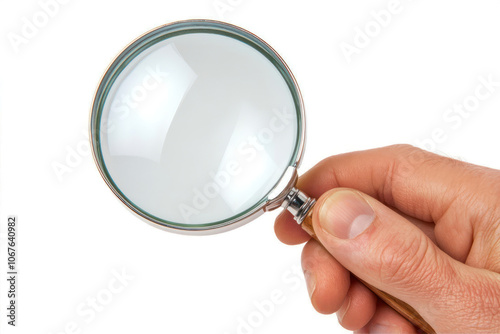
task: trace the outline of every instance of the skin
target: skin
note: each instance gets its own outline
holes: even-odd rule
[[[275,230],[277,237],[285,244],[293,245],[307,242],[302,252],[302,263],[313,306],[319,313],[328,314],[336,312],[341,326],[357,333],[417,333],[417,329],[401,316],[381,301],[354,277],[352,273],[376,287],[408,303],[439,333],[500,333],[500,171],[443,157],[406,145],[398,145],[388,147],[333,156],[320,162],[299,179],[297,188],[318,200],[313,212],[313,226],[320,242],[314,240],[296,223],[288,212],[284,212],[276,219]],[[320,210],[328,198],[341,198],[347,194],[352,194],[374,210],[374,221],[360,234],[352,239],[344,240],[327,233],[324,227],[328,223]]]

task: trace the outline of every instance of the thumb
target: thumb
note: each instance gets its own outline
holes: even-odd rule
[[[477,308],[485,296],[478,290],[478,286],[488,286],[487,277],[483,271],[465,265],[454,260],[436,246],[420,229],[398,214],[381,203],[365,194],[353,190],[338,188],[324,194],[318,201],[313,214],[313,222],[316,235],[325,248],[346,268],[361,279],[383,291],[409,304],[438,332],[470,328],[475,323],[471,308]],[[451,319],[452,315],[458,318]]]

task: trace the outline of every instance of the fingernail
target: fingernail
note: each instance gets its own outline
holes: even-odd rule
[[[352,239],[356,237],[368,228],[372,223],[375,217],[375,213],[367,201],[358,194],[353,191],[347,190],[341,190],[336,192],[324,201],[319,211],[320,224],[324,231],[340,239]]]
[[[309,294],[309,298],[310,296],[311,300],[316,287],[316,280],[315,275],[311,272],[307,270],[305,270],[304,273],[306,283],[308,292]]]
[[[369,333],[372,334],[400,334],[401,332],[400,328],[398,327],[382,325],[383,324],[376,324],[371,326],[370,325],[370,329]]]

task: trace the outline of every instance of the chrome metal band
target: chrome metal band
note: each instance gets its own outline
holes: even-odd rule
[[[300,225],[314,205],[316,201],[315,199],[308,196],[306,194],[295,188],[292,188],[285,198],[282,204],[282,207],[292,213],[296,221],[297,221]]]

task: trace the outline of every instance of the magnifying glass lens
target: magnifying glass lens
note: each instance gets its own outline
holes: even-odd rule
[[[278,182],[289,165],[293,165],[297,154],[299,137],[299,115],[297,98],[293,93],[290,78],[285,75],[267,49],[239,33],[218,29],[176,29],[138,41],[118,57],[103,81],[96,130],[98,138],[98,159],[109,183],[127,205],[151,219],[164,224],[192,227],[219,224],[243,215],[262,203]]]

